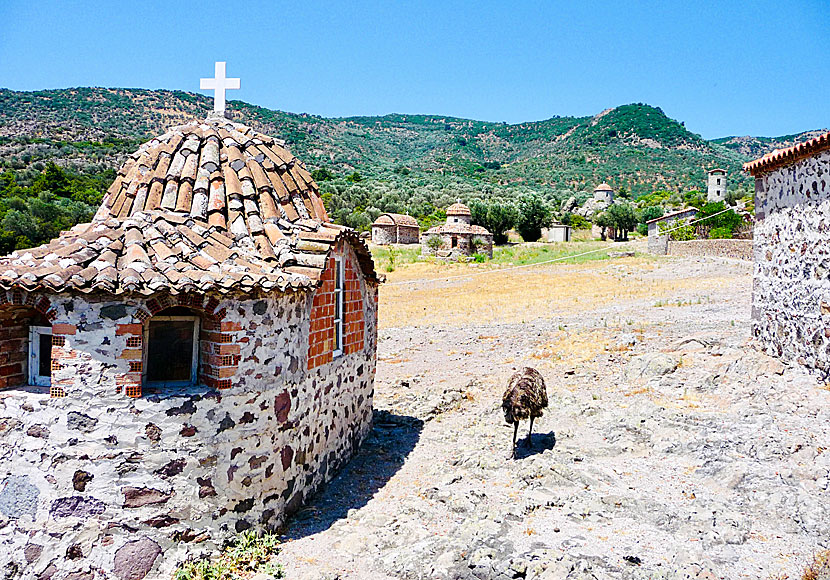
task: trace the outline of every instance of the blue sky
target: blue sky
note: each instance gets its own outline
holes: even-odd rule
[[[331,116],[374,115],[394,112],[436,114],[514,123],[563,115],[590,115],[617,105],[638,101],[655,105],[707,138],[736,134],[779,135],[830,126],[830,1],[707,2],[702,1],[604,2],[460,2],[433,0],[418,2],[378,2],[359,0],[339,3],[242,1],[138,2],[1,0],[0,5],[0,87],[22,90],[79,86],[166,88],[198,92],[199,78],[212,76],[214,60],[227,60],[229,76],[242,77],[242,88],[227,95],[269,108]]]

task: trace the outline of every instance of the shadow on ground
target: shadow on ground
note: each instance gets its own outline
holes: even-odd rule
[[[548,433],[534,433],[532,437],[533,446],[528,448],[526,437],[517,442],[517,446],[515,452],[515,459],[520,460],[545,451],[553,449],[556,443],[556,434],[552,431]]]
[[[374,410],[373,415],[373,430],[353,459],[343,468],[337,476],[310,499],[308,503],[287,521],[284,539],[297,539],[324,531],[337,521],[346,517],[349,510],[363,507],[389,480],[400,468],[419,440],[424,422],[414,417],[395,414],[385,410]]]

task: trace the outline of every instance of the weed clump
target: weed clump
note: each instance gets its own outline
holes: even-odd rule
[[[261,535],[256,532],[249,530],[238,535],[222,552],[215,560],[204,559],[185,563],[178,568],[173,576],[173,580],[237,580],[248,577],[253,574],[266,574],[271,576],[275,579],[280,579],[284,577],[282,566],[272,561],[272,557],[278,553],[279,540],[276,535],[267,532]]]

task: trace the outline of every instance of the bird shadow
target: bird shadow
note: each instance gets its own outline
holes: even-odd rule
[[[532,433],[532,447],[528,447],[528,437],[523,438],[517,442],[515,453],[515,459],[523,459],[553,449],[556,443],[556,436],[554,430],[547,433]]]
[[[298,539],[324,531],[340,520],[347,517],[350,510],[357,509],[366,505],[400,468],[419,440],[424,422],[418,418],[395,414],[385,410],[374,410],[373,415],[373,429],[356,454],[340,471],[334,478],[309,498],[305,505],[288,519],[282,531],[283,540]]]

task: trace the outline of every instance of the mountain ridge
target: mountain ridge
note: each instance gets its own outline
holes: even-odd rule
[[[791,144],[815,131],[779,137],[726,137],[709,141],[687,129],[683,122],[669,118],[660,108],[641,103],[622,105],[585,117],[556,116],[543,120],[510,124],[439,115],[393,114],[328,118],[308,113],[289,113],[239,101],[228,102],[232,118],[259,131],[283,139],[294,154],[322,176],[354,189],[357,181],[387,184],[404,203],[412,188],[430,185],[450,195],[510,197],[531,188],[553,202],[572,195],[584,199],[600,181],[638,196],[660,189],[679,191],[705,188],[706,170],[720,165],[728,170],[732,187],[750,190],[750,179],[740,170],[743,163],[780,145]],[[27,183],[49,160],[76,172],[95,174],[115,170],[140,143],[173,127],[206,115],[212,108],[211,96],[172,90],[77,87],[26,92],[0,89],[0,160],[4,169],[16,171],[17,178]],[[355,201],[353,209],[369,206]]]

